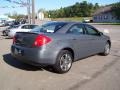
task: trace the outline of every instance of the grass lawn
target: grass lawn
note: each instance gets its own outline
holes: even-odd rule
[[[72,21],[81,22],[85,19],[87,19],[91,20],[93,18],[91,17],[72,17],[68,18],[51,18],[52,21]],[[105,25],[120,25],[120,23],[94,23],[92,24]]]
[[[120,25],[120,23],[94,23],[92,24],[104,25]]]
[[[91,17],[72,17],[70,18],[53,18],[50,20],[57,21],[73,21],[82,22],[84,18],[91,19]]]

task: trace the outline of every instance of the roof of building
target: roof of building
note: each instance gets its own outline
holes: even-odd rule
[[[111,12],[112,11],[111,7],[112,9],[112,6],[107,6],[103,7],[95,11],[96,12],[92,15],[97,15],[103,13]]]

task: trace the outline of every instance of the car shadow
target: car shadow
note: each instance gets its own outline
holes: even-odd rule
[[[5,39],[14,39],[7,36],[5,36]]]
[[[13,39],[7,36],[1,35],[0,35],[3,39]]]
[[[5,35],[0,35],[0,36],[4,36]]]
[[[47,71],[54,72],[50,66],[45,66],[47,67],[43,66],[34,66],[27,64],[21,62],[13,58],[10,53],[8,54],[3,55],[3,59],[7,64],[16,68],[28,71],[42,71],[46,70]]]

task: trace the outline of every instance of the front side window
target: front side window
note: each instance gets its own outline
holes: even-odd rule
[[[90,26],[86,26],[86,30],[88,35],[98,35],[98,31],[94,28]]]
[[[67,33],[76,34],[84,34],[84,27],[81,25],[75,25],[73,26],[69,29]]]

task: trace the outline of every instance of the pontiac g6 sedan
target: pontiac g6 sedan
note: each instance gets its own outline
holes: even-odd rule
[[[95,54],[100,54],[105,56],[109,54],[110,52],[111,43],[110,38],[102,33],[92,26],[87,24],[76,22],[50,22],[34,29],[30,32],[17,32],[17,33],[13,39],[13,44],[11,47],[11,55],[18,60],[23,61],[21,62],[27,63],[33,65],[51,65],[57,73],[65,73],[69,71],[72,65],[72,62]]]

